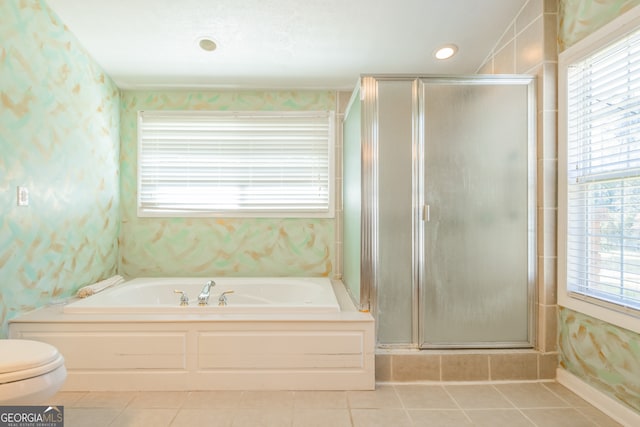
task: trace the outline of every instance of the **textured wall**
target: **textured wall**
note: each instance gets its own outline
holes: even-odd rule
[[[633,409],[640,412],[640,335],[562,307],[559,314],[560,322],[560,334],[559,345],[561,352],[561,366],[590,384]]]
[[[640,0],[560,0],[559,18],[559,32],[558,36],[559,50],[561,51],[581,40],[616,17],[626,12],[636,6],[640,5]]]
[[[336,103],[335,92],[260,92],[256,91],[238,92],[132,92],[122,93],[121,124],[121,201],[122,223],[120,238],[120,273],[129,276],[214,276],[218,275],[251,276],[332,276],[335,253],[335,219],[194,218],[137,218],[136,209],[137,111],[142,110],[184,110],[189,109],[220,110],[318,110],[335,109]]]
[[[6,336],[7,320],[21,312],[27,311],[73,293],[78,287],[115,274],[117,263],[117,238],[119,223],[118,155],[119,96],[118,89],[83,50],[73,36],[41,0],[1,0],[0,5],[0,328],[0,337]],[[17,207],[16,187],[20,185],[29,188],[31,202],[29,207]]]
[[[562,307],[559,311],[559,339],[560,365],[575,375],[635,410],[640,412],[640,335]],[[574,44],[623,13],[640,4],[640,0],[560,0],[559,19],[559,43],[562,50]]]

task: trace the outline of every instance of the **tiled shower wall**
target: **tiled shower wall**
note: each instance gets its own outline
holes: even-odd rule
[[[559,315],[559,344],[560,366],[611,397],[640,413],[640,335],[560,306]],[[566,49],[623,13],[640,4],[640,0],[560,0],[559,43],[561,51]]]
[[[557,143],[556,139],[557,107],[557,0],[529,0],[506,31],[479,72],[484,73],[528,74],[537,76],[537,275],[537,350],[549,357],[557,353],[557,331],[556,266],[557,178]]]
[[[60,20],[42,0],[2,0],[0,6],[0,338],[7,337],[7,320],[18,314],[70,295],[79,287],[114,274],[117,266],[117,239],[119,224],[119,185],[118,158],[119,90],[86,53]],[[25,186],[30,194],[29,206],[17,207],[17,186]]]
[[[336,219],[332,218],[138,218],[136,211],[137,173],[137,110],[321,110],[336,109],[336,91],[283,91],[271,92],[249,91],[189,92],[185,91],[163,92],[147,92],[129,91],[122,93],[121,112],[121,204],[122,222],[120,238],[119,272],[127,276],[318,276],[333,277],[337,275]]]

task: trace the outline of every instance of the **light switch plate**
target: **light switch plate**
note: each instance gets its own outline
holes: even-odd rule
[[[17,189],[17,205],[20,206],[28,206],[29,204],[29,191],[26,187],[18,186]]]

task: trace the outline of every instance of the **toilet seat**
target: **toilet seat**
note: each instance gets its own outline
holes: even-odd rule
[[[56,348],[46,343],[28,340],[18,340],[11,339],[7,340],[0,340],[0,384],[4,384],[23,380],[46,374],[64,365],[64,359]]]

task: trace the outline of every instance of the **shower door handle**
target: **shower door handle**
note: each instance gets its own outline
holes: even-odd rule
[[[430,205],[428,204],[424,204],[423,207],[422,217],[423,221],[428,222],[430,221]]]

